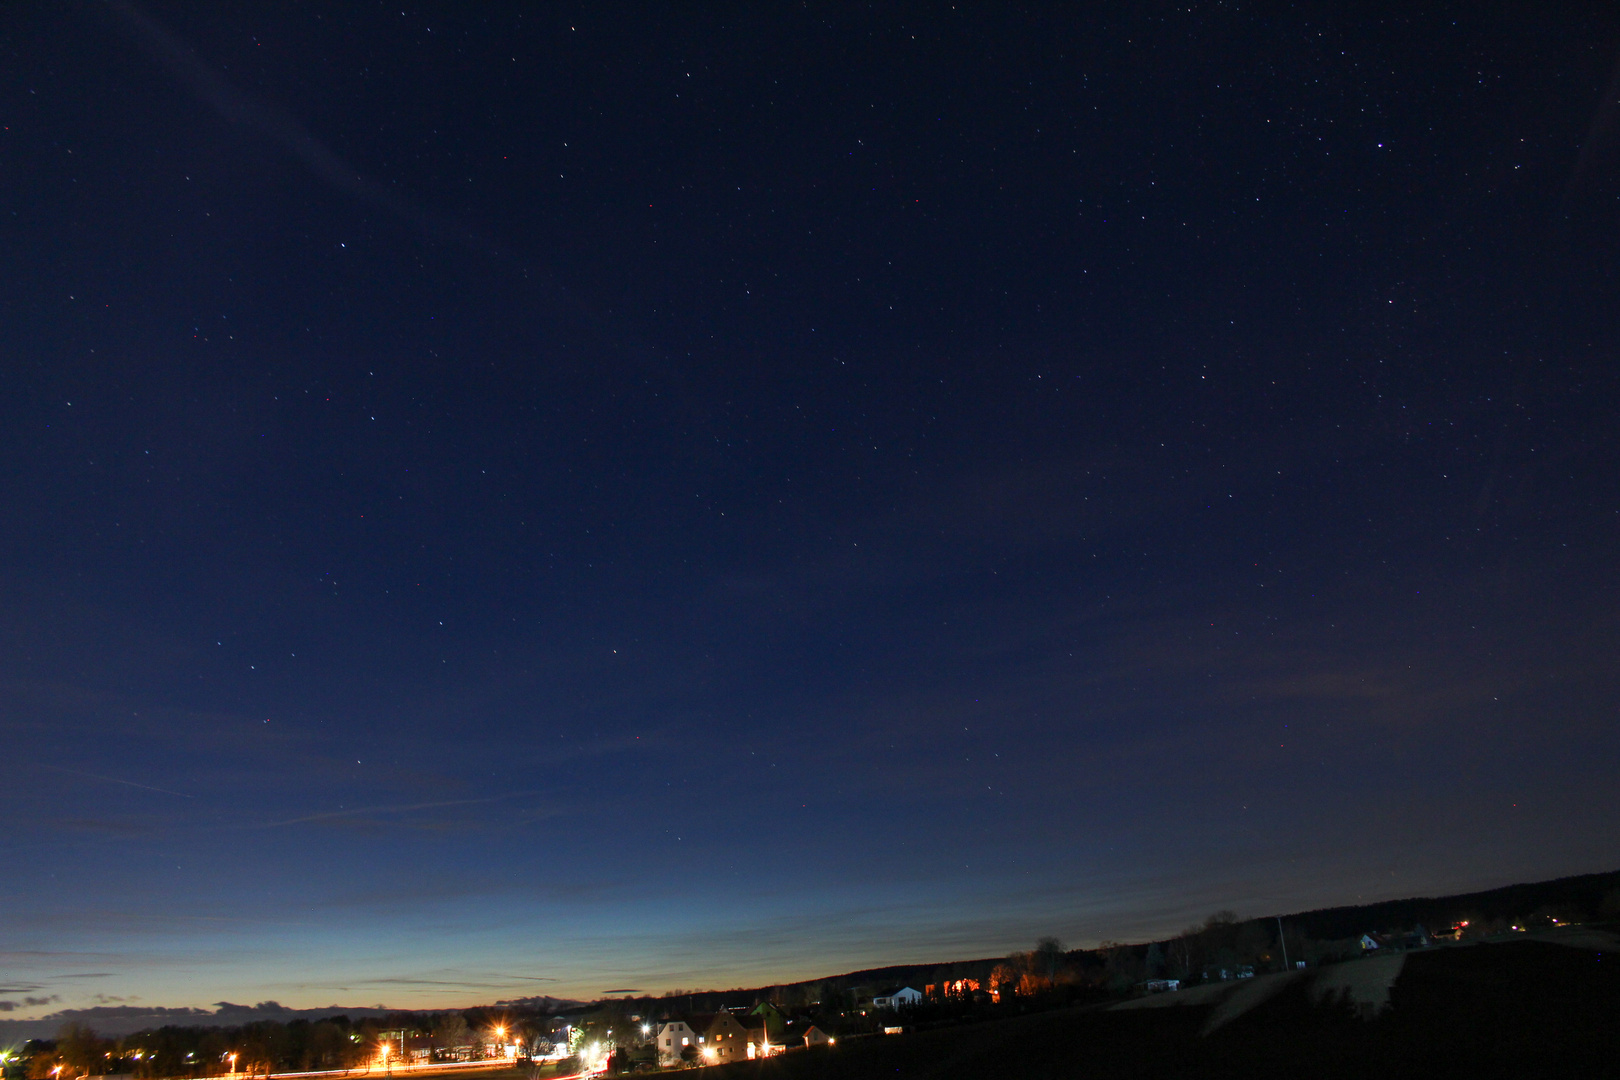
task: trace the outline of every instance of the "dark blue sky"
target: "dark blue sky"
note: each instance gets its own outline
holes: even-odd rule
[[[1468,888],[1620,865],[1616,611],[1620,20],[1607,5],[1346,9],[1317,5],[932,10],[904,17],[848,7],[692,12],[247,3],[216,9],[94,3],[9,6],[0,16],[0,723],[7,767],[0,959],[14,1018],[113,1002],[460,1005],[528,994],[768,983],[888,962],[1002,954],[1051,932],[1074,944],[1168,933],[1220,906],[1248,914]]]

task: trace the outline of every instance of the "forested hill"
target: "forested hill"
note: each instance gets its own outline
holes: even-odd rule
[[[1620,870],[1537,882],[1516,884],[1486,891],[1439,897],[1418,897],[1364,905],[1335,907],[1282,916],[1287,923],[1309,937],[1328,939],[1347,938],[1372,930],[1398,929],[1420,924],[1432,930],[1445,928],[1463,920],[1492,923],[1526,918],[1540,913],[1567,921],[1620,920]]]

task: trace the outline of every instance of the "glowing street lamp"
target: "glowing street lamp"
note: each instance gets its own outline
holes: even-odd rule
[[[231,1064],[230,1074],[235,1077],[236,1071],[236,1064],[238,1056],[237,1052],[231,1052],[226,1055]]]

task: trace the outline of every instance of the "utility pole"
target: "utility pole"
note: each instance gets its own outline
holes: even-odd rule
[[[1283,956],[1285,970],[1289,970],[1290,966],[1286,946],[1286,942],[1283,931],[1283,926],[1281,922],[1280,915],[1276,918],[1279,934],[1279,942]]]

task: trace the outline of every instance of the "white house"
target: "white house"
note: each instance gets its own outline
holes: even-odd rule
[[[873,1007],[878,1008],[897,1009],[902,1007],[914,1005],[922,1001],[923,994],[913,988],[906,986],[892,989],[873,997]]]
[[[673,1021],[661,1025],[657,1033],[656,1042],[660,1066],[667,1067],[681,1064],[681,1053],[684,1047],[697,1044],[698,1040],[696,1034],[690,1026],[683,1021]]]

